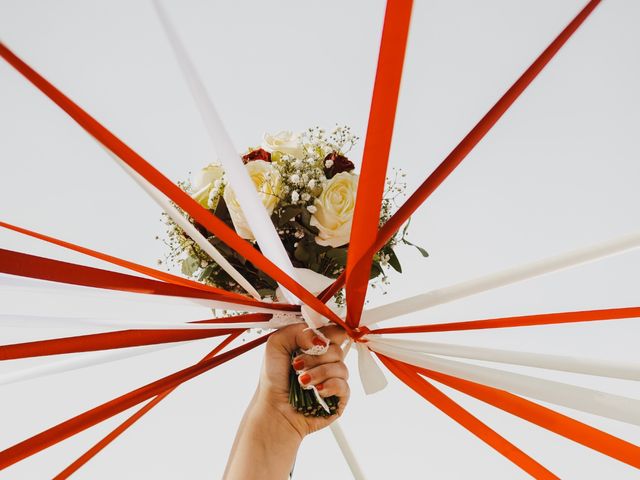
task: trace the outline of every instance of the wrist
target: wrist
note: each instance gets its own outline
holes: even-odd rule
[[[287,444],[289,447],[297,449],[308,432],[304,425],[298,423],[293,415],[294,411],[289,411],[289,404],[283,405],[280,403],[272,400],[270,395],[266,394],[259,389],[256,393],[247,413],[250,417],[256,428],[262,430],[267,433],[271,440]],[[288,409],[286,412],[284,408]]]

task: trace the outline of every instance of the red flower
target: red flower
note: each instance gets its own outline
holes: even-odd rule
[[[251,151],[243,156],[242,157],[243,163],[248,163],[252,161],[259,160],[268,161],[266,162],[271,162],[271,154],[263,149],[259,148]]]
[[[337,174],[343,172],[349,172],[355,168],[354,164],[346,157],[336,152],[332,152],[325,157],[324,162],[324,171],[327,178],[331,178]]]

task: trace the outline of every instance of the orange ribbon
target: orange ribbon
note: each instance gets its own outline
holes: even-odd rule
[[[640,317],[640,307],[621,308],[555,313],[520,316],[468,321],[426,325],[406,326],[374,329],[369,333],[378,334],[421,333],[502,328],[534,326],[580,322],[599,321]]]
[[[164,391],[154,398],[99,441],[60,473],[53,478],[53,480],[64,480],[74,473],[136,422],[177,388],[177,386]],[[237,332],[230,335],[219,344],[206,356],[200,361],[202,362],[214,357],[224,348],[243,332]]]
[[[230,351],[206,360],[155,381],[96,407],[46,430],[0,452],[0,470],[9,467],[19,461],[60,442],[61,441],[126,410],[146,400],[156,396],[176,386],[240,355],[265,342],[270,335],[265,335],[255,340],[244,344]]]
[[[376,354],[387,367],[395,375],[404,383],[443,412],[529,474],[535,479],[552,479],[559,480],[559,478],[547,469],[474,416],[416,373],[415,367],[392,359],[380,354]]]
[[[389,0],[387,3],[369,117],[349,244],[346,271],[346,288],[347,322],[354,329],[359,323],[370,277],[372,254],[368,252],[370,241],[377,234],[380,215],[380,210],[395,119],[412,8],[412,0]]]

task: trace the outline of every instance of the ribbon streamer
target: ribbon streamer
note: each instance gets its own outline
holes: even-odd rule
[[[410,217],[457,167],[491,129],[508,109],[519,97],[599,4],[601,0],[591,0],[538,57],[462,140],[420,186],[381,228],[366,255],[361,261],[378,251],[401,227]],[[343,273],[325,293],[330,298],[344,285],[346,273]]]
[[[426,333],[433,332],[464,331],[469,330],[522,327],[571,323],[580,322],[603,321],[640,317],[640,307],[621,308],[541,314],[468,321],[423,325],[371,329],[372,334]]]
[[[198,363],[139,388],[63,422],[0,452],[0,471],[34,454],[111,417],[140,403],[203,373],[265,342],[269,335],[265,335],[255,340],[244,344],[228,352]]]
[[[107,150],[110,155],[117,164],[121,166],[126,173],[133,178],[136,182],[163,210],[180,228],[232,278],[247,292],[255,299],[260,300],[261,296],[257,291],[224,257],[195,227],[195,226],[178,211],[165,196],[154,187],[145,179],[123,162],[115,155],[111,151]]]
[[[119,329],[134,330],[159,330],[184,331],[193,330],[197,331],[241,328],[246,329],[273,329],[282,328],[283,323],[278,321],[274,322],[269,321],[249,322],[198,323],[137,321],[128,321],[108,319],[77,317],[55,317],[53,319],[54,326],[79,327],[89,327],[94,326]],[[47,317],[34,315],[16,316],[0,314],[0,327],[13,326],[37,328],[47,326]],[[13,319],[13,321],[3,322],[3,318]],[[299,319],[296,323],[302,323],[302,317],[295,317]]]
[[[440,355],[525,366],[612,378],[640,381],[640,363],[619,362],[602,359],[598,360],[586,358],[528,352],[469,346],[446,343],[425,342],[421,341],[381,338],[377,337],[375,342],[386,345],[425,354]]]
[[[8,49],[4,44],[0,42],[0,55],[34,85],[74,119],[77,123],[104,146],[115,154],[197,221],[226,244],[281,284],[310,307],[350,332],[351,328],[330,309],[258,251],[248,242],[238,236],[236,232],[210,212],[206,210],[98,122]]]
[[[201,283],[165,272],[141,265],[90,249],[68,242],[4,222],[0,221],[0,227],[25,235],[35,238],[102,260],[154,278],[174,284],[211,292],[226,296],[230,299],[243,299],[244,297],[238,294],[217,288]]]
[[[178,342],[171,344],[138,347],[133,349],[109,351],[91,355],[84,355],[79,358],[72,358],[27,368],[17,370],[9,373],[0,375],[0,386],[24,381],[76,370],[88,367],[148,354],[174,347],[187,344],[189,342]]]
[[[640,447],[635,445],[562,414],[508,392],[430,370],[417,367],[417,372],[450,387],[555,433],[615,459],[640,469]]]
[[[483,292],[554,272],[622,253],[640,247],[640,233],[635,233],[586,247],[507,269],[466,281],[431,291],[372,309],[365,312],[361,324],[366,325],[422,310]]]
[[[136,422],[177,388],[177,386],[165,391],[153,399],[98,442],[81,456],[56,476],[53,480],[64,480],[74,473],[112,442],[116,438],[129,428]],[[239,336],[243,332],[237,332],[231,334],[219,344],[206,356],[201,361],[205,361],[216,356],[219,353],[229,344]]]
[[[226,296],[189,287],[162,282],[155,280],[75,264],[13,251],[0,248],[0,273],[89,287],[123,291],[136,293],[188,298],[203,303],[212,308],[237,310],[239,304],[248,309],[262,310],[264,303],[247,297],[234,298],[232,303],[228,302]],[[298,307],[282,305],[277,308],[289,308],[294,310]]]
[[[346,271],[346,287],[347,323],[353,328],[358,327],[370,277],[372,255],[367,250],[370,240],[377,234],[388,161],[392,138],[412,9],[412,0],[388,0],[385,14],[366,136],[349,244]]]
[[[208,134],[214,146],[245,217],[251,220],[251,229],[264,255],[291,278],[300,284],[300,280],[269,216],[256,192],[255,186],[249,175],[228,134],[220,117],[180,39],[174,29],[159,0],[152,1],[162,25],[193,98],[200,113]],[[290,303],[295,303],[296,298],[283,286],[283,294],[288,298]]]
[[[370,340],[367,345],[374,351],[405,363],[508,391],[520,395],[612,419],[640,426],[640,399],[631,398],[610,394],[600,391],[521,374],[463,363],[409,351],[382,344],[374,340]]]
[[[554,474],[478,419],[420,376],[407,365],[395,361],[383,355],[378,356],[388,369],[404,383],[443,412],[522,469],[536,479],[549,479],[560,480]]]

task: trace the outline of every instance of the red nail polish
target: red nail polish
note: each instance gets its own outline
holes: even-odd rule
[[[312,341],[313,345],[317,346],[324,347],[327,345],[325,341],[322,338],[318,337],[314,337]]]
[[[299,377],[300,382],[305,385],[309,383],[311,379],[310,375],[307,373],[303,374]]]
[[[316,389],[319,391],[322,391],[324,387],[322,383],[316,385]]]
[[[304,360],[300,358],[298,358],[293,361],[293,365],[294,369],[298,371],[304,369]]]

